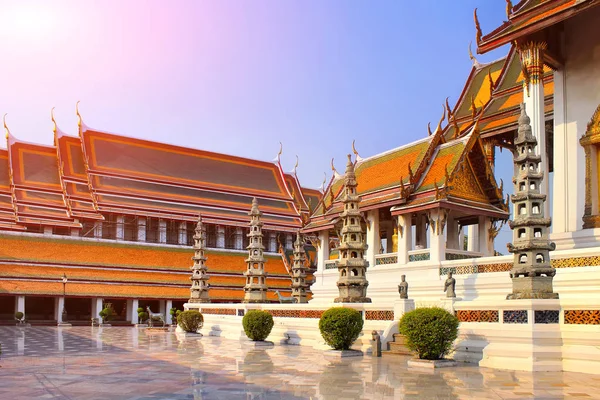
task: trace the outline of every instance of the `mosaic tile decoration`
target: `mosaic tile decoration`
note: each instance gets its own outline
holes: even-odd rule
[[[512,269],[513,265],[513,263],[494,263],[496,264],[491,264],[481,265],[477,266],[478,270],[478,273],[501,272],[508,272]]]
[[[559,310],[534,310],[534,322],[537,324],[559,324]]]
[[[397,257],[397,255],[389,255],[391,256],[387,256],[378,258],[375,259],[375,265],[383,265],[396,264],[398,260]]]
[[[236,309],[232,309],[212,308],[202,308],[201,311],[203,314],[220,315],[231,315],[235,316],[236,314]]]
[[[367,310],[365,313],[365,319],[368,320],[376,320],[383,321],[387,320],[392,321],[394,320],[394,312],[389,310]]]
[[[472,274],[477,273],[477,266],[468,266],[464,265],[466,266],[446,267],[439,268],[439,272],[440,276],[444,276],[451,272],[456,275],[468,274]]]
[[[337,261],[333,260],[335,261],[325,261],[325,268],[326,270],[331,269],[337,269]]]
[[[589,256],[585,257],[578,257],[559,259],[552,259],[551,262],[552,267],[557,268],[570,268],[579,267],[596,266],[600,266],[600,256]]]
[[[504,323],[510,323],[521,324],[528,323],[528,318],[527,311],[525,310],[504,310],[503,313],[503,317]]]
[[[409,254],[409,262],[420,261],[425,261],[430,260],[430,254],[428,253],[421,253],[417,254]]]
[[[564,324],[573,324],[600,325],[600,310],[564,310]]]
[[[264,310],[270,313],[273,317],[294,318],[321,318],[321,317],[325,310]]]
[[[459,310],[456,312],[456,316],[460,322],[486,322],[495,323],[499,322],[499,310]]]

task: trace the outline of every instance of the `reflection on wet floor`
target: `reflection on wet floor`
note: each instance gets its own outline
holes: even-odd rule
[[[0,327],[0,341],[3,353],[0,360],[0,399],[30,399],[34,398],[71,399],[373,399],[480,399],[577,398],[600,399],[600,376],[574,373],[531,373],[504,371],[465,366],[433,372],[407,369],[405,357],[396,356],[348,358],[334,361],[322,357],[322,351],[300,346],[279,346],[263,349],[244,346],[242,342],[206,336],[199,339],[179,339],[174,332],[148,333],[141,329],[121,327],[107,328],[75,327],[71,328],[35,327],[24,328]]]

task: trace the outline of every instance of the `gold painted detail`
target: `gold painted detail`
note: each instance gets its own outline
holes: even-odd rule
[[[578,257],[559,259],[555,259],[551,260],[551,264],[553,268],[570,268],[579,267],[600,266],[600,256],[588,256],[586,257]]]
[[[543,77],[543,66],[544,68],[543,57],[544,52],[547,48],[547,44],[544,42],[530,42],[519,47],[518,49],[522,66],[526,72],[525,79],[525,85],[529,86],[529,83],[537,84]]]
[[[217,315],[236,315],[236,309],[232,309],[214,308],[202,308],[200,312],[204,314]]]
[[[600,310],[564,310],[564,324],[581,324],[600,325]]]
[[[393,321],[394,319],[394,312],[389,310],[368,310],[366,311],[365,312],[365,319],[368,320],[389,321]]]
[[[273,317],[294,318],[320,318],[324,312],[323,310],[264,310],[270,313]]]
[[[583,220],[583,229],[600,227],[600,216],[597,211],[592,210],[593,196],[600,198],[600,192],[592,193],[592,181],[595,169],[596,175],[600,176],[600,170],[597,165],[592,165],[592,155],[598,155],[600,152],[600,104],[596,109],[591,119],[587,125],[586,133],[580,138],[580,144],[584,147],[585,157],[585,172],[586,176],[585,185],[585,200]]]

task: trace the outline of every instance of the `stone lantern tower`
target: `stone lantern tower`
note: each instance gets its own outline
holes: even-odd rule
[[[266,296],[268,288],[266,284],[266,274],[264,268],[265,260],[263,254],[264,250],[262,229],[263,223],[259,220],[262,214],[259,209],[257,201],[255,197],[252,202],[252,207],[249,213],[251,219],[250,224],[250,230],[247,236],[249,237],[249,244],[247,248],[249,252],[249,257],[245,260],[247,264],[247,271],[243,273],[246,278],[246,283],[244,288],[245,294],[243,303],[262,303],[266,302]]]
[[[199,216],[197,224],[193,238],[194,242],[193,248],[195,253],[192,259],[194,263],[192,267],[192,275],[191,279],[192,283],[191,292],[189,303],[205,303],[210,302],[209,295],[209,286],[208,282],[209,277],[207,273],[208,268],[205,264],[207,259],[205,255],[205,234],[202,222],[202,217]]]
[[[298,233],[294,246],[292,272],[292,297],[296,298],[298,303],[307,303],[306,290],[308,286],[306,283],[306,255],[302,238],[300,233]]]
[[[513,205],[514,221],[509,221],[509,225],[513,231],[513,243],[507,245],[509,252],[514,253],[514,263],[510,274],[513,285],[513,293],[508,295],[506,299],[558,299],[558,294],[553,292],[553,278],[556,270],[551,266],[549,252],[554,250],[555,246],[548,238],[548,228],[551,224],[551,219],[544,214],[546,196],[540,192],[544,171],[540,171],[541,157],[536,153],[537,141],[533,135],[530,124],[530,119],[525,112],[524,104],[521,104],[521,114],[519,120],[518,133],[515,140],[514,161],[514,193],[511,198]]]
[[[357,183],[351,155],[349,155],[345,173],[342,201],[344,208],[340,216],[342,224],[339,241],[339,259],[337,263],[339,278],[337,284],[339,291],[339,296],[333,301],[352,303],[370,303],[371,299],[366,297],[368,282],[366,278],[366,270],[369,262],[364,258],[367,247],[365,240],[365,233],[361,225],[362,215],[359,209],[360,198],[357,193]]]

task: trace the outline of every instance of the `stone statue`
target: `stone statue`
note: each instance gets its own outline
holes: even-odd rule
[[[405,280],[405,275],[401,275],[401,282],[398,286],[398,290],[401,299],[408,299],[408,284]]]
[[[452,272],[448,272],[447,278],[445,282],[444,289],[447,298],[454,298],[456,297],[455,288],[456,282],[454,278],[453,279],[453,274]]]
[[[398,228],[396,227],[395,226],[393,230],[392,241],[392,252],[396,253],[398,250]]]

